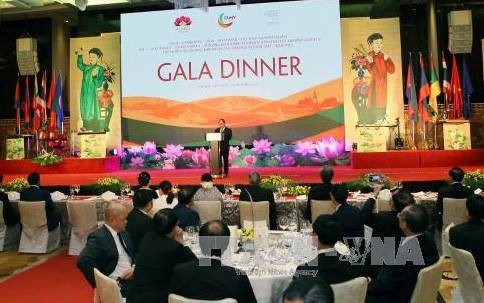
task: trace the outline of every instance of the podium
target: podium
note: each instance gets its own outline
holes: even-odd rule
[[[398,126],[398,124],[393,125],[356,125],[356,140],[358,152],[384,152],[391,148],[391,143],[395,136],[395,130]]]
[[[220,150],[220,142],[223,138],[223,134],[221,133],[213,132],[215,133],[206,133],[206,141],[210,142],[210,174],[214,177],[219,177],[221,173]]]
[[[80,132],[77,134],[80,139],[80,158],[102,158],[106,157],[106,132]]]
[[[470,124],[469,120],[464,120],[460,119],[458,120],[450,120],[442,121],[437,124],[437,132],[439,147],[445,150],[464,150],[471,149],[471,143]]]

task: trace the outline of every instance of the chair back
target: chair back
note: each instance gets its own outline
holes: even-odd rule
[[[0,234],[5,228],[6,230],[6,226],[3,215],[3,202],[0,202]]]
[[[221,202],[219,201],[194,201],[193,208],[199,214],[200,218],[202,224],[209,221],[214,220],[221,220]]]
[[[379,196],[376,200],[376,205],[375,210],[377,213],[380,212],[387,211],[391,211],[390,203],[391,202],[386,199],[384,199],[380,197]]]
[[[94,274],[96,285],[96,292],[97,302],[104,303],[122,303],[123,301],[117,282],[101,273],[97,268],[94,268]]]
[[[443,215],[442,217],[443,221],[443,225],[442,229],[444,230],[449,224],[453,223],[457,225],[458,224],[466,222],[468,219],[466,208],[466,199],[443,198]]]
[[[182,296],[174,294],[170,294],[168,298],[168,303],[237,303],[237,300],[231,298],[227,298],[220,300],[204,300],[192,299],[186,298]]]
[[[246,221],[252,222],[261,221],[265,221],[268,228],[270,228],[269,225],[270,220],[269,219],[269,202],[267,201],[252,202],[244,201],[239,201],[238,204],[240,212],[240,226],[243,227],[243,222]]]
[[[444,257],[441,257],[437,262],[420,270],[418,275],[416,284],[411,298],[410,303],[435,303],[436,301],[442,277],[443,267],[443,263]]]
[[[465,250],[456,248],[449,244],[449,252],[452,259],[453,267],[457,274],[459,281],[460,294],[464,303],[480,303],[484,302],[484,293],[483,282],[475,262],[473,255],[469,252]]]
[[[18,206],[22,227],[23,225],[23,230],[28,229],[34,229],[34,230],[47,225],[47,221],[45,209],[45,201],[28,201],[30,202],[23,201],[19,201]]]
[[[91,201],[82,202],[78,201],[67,201],[67,208],[70,226],[78,228],[89,229],[93,227],[97,227],[97,211],[95,202]]]
[[[363,277],[359,277],[342,283],[332,284],[331,287],[334,293],[335,303],[364,303],[365,301],[368,283],[367,278]]]
[[[335,210],[335,206],[331,200],[311,200],[311,221],[314,222],[318,217],[319,216],[323,214],[333,214]]]

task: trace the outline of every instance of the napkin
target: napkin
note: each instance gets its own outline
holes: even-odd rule
[[[109,201],[117,199],[119,197],[116,194],[110,191],[105,191],[107,192],[104,192],[101,196],[102,199],[106,201]]]
[[[296,195],[296,200],[298,201],[302,201],[307,200],[307,195],[298,195],[297,197]]]
[[[340,254],[345,256],[349,256],[350,254],[351,253],[349,248],[343,243],[339,241],[335,243],[334,247],[336,251]]]
[[[11,201],[15,201],[20,200],[20,193],[13,191],[9,191],[8,193],[7,191],[8,199]]]
[[[67,199],[67,196],[63,193],[58,191],[54,191],[56,192],[51,193],[51,196],[52,200],[56,202],[59,201]]]

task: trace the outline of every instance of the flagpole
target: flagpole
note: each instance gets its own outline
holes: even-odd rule
[[[415,122],[412,118],[412,137],[414,147],[416,145],[415,142]]]

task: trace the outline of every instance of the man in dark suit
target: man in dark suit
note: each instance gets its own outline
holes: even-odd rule
[[[303,265],[299,265],[296,270],[294,277],[307,276],[317,277],[331,284],[341,283],[352,279],[361,275],[358,266],[353,266],[347,261],[343,260],[342,254],[335,249],[335,244],[342,239],[342,232],[339,224],[333,215],[321,215],[313,222],[313,235],[317,237],[317,242],[318,256],[310,262]]]
[[[437,262],[439,258],[438,252],[434,242],[425,232],[428,224],[428,216],[425,208],[420,205],[414,204],[408,206],[398,215],[400,227],[405,236],[401,242],[394,261],[384,265],[382,269],[378,274],[376,278],[372,280],[368,287],[366,303],[386,302],[408,303],[414,290],[420,270]],[[372,251],[372,254],[379,253]]]
[[[454,247],[468,251],[472,254],[481,277],[484,281],[484,196],[473,194],[467,198],[466,205],[469,216],[469,220],[466,222],[452,227],[449,232],[449,241]]]
[[[139,189],[134,193],[133,200],[134,209],[128,214],[127,221],[127,225],[126,229],[132,241],[134,250],[134,255],[136,256],[139,245],[144,235],[148,232],[153,230],[152,222],[152,218],[148,215],[153,207],[153,191],[149,189]]]
[[[51,231],[58,227],[61,221],[61,217],[53,201],[49,192],[39,187],[40,183],[40,175],[34,172],[29,175],[27,179],[30,187],[20,193],[20,201],[45,201],[45,207],[48,229],[50,231]]]
[[[449,198],[464,199],[468,197],[472,192],[469,188],[465,187],[462,183],[465,173],[460,167],[454,167],[449,170],[449,177],[448,182],[451,184],[438,190],[437,205],[437,213],[436,224],[438,229],[442,231],[443,198]]]
[[[230,146],[229,144],[231,139],[232,139],[232,131],[230,128],[226,127],[226,123],[224,119],[219,119],[218,123],[219,127],[213,132],[222,133],[222,141],[220,141],[220,156],[219,160],[221,164],[223,160],[223,175],[226,176],[228,175],[228,171],[229,165],[228,159]]]
[[[232,267],[221,264],[221,256],[228,246],[230,237],[230,232],[227,226],[219,220],[215,220],[206,223],[201,227],[199,235],[199,240],[201,251],[204,256],[198,260],[176,265],[171,282],[170,292],[176,294],[189,298],[200,300],[220,300],[226,298],[232,298],[237,300],[237,302],[252,303],[257,302],[249,280],[246,274]]]
[[[306,212],[305,214],[306,220],[311,221],[311,200],[330,200],[330,192],[333,186],[331,183],[334,173],[332,166],[324,166],[320,173],[320,177],[323,183],[312,186],[308,194],[308,198]]]
[[[275,230],[277,229],[276,208],[274,198],[274,194],[271,190],[260,187],[261,178],[259,172],[252,172],[249,176],[249,181],[250,187],[242,189],[240,196],[240,201],[252,201],[250,202],[269,201],[269,211],[270,229]]]
[[[0,190],[0,200],[3,205],[3,217],[6,225],[9,226],[14,226],[20,222],[20,217],[18,212],[11,204],[7,194],[4,192]],[[3,179],[3,175],[0,175],[0,184],[2,184]]]
[[[110,202],[107,207],[105,213],[105,222],[104,226],[93,232],[88,237],[86,245],[80,254],[77,263],[77,267],[81,270],[89,284],[94,288],[96,287],[94,275],[94,268],[96,268],[105,275],[119,282],[123,297],[127,297],[129,294],[130,283],[133,275],[133,268],[134,260],[133,247],[128,234],[124,231],[126,226],[127,210],[122,204],[115,202]]]
[[[326,281],[319,279],[303,277],[303,278],[294,279],[287,288],[283,291],[283,303],[334,303],[334,293],[330,285]]]
[[[336,219],[340,225],[342,230],[343,238],[355,238],[357,237],[362,238],[364,235],[364,225],[363,218],[361,214],[359,209],[347,203],[347,199],[349,193],[345,184],[341,184],[339,185],[334,185],[331,191],[330,195],[331,199],[336,206],[336,211],[335,209],[334,215]]]
[[[200,218],[198,213],[192,208],[193,204],[193,192],[187,188],[183,188],[178,192],[177,196],[178,200],[178,204],[173,208],[173,210],[177,216],[179,221],[178,225],[183,229],[189,226],[193,226],[196,227],[200,226]]]

